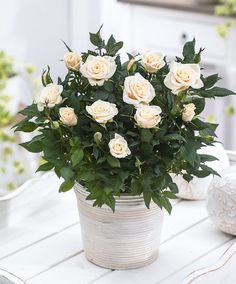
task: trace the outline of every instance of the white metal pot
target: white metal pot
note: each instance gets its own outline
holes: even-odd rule
[[[146,209],[142,196],[131,196],[123,195],[116,200],[116,210],[114,214],[107,205],[100,208],[92,206],[93,202],[85,199],[88,194],[84,188],[77,183],[75,187],[75,191],[77,198],[85,254],[88,260],[99,266],[112,269],[132,269],[146,266],[157,259],[160,242],[164,212],[155,204],[150,203],[150,209]]]

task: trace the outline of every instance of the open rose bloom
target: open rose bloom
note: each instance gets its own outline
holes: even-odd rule
[[[71,189],[77,181],[81,183],[89,194],[88,199],[94,201],[94,206],[101,206],[105,204],[115,210],[116,197],[125,194],[142,196],[148,208],[151,201],[170,211],[171,207],[169,199],[174,198],[179,189],[172,179],[172,175],[182,175],[185,180],[190,181],[194,176],[205,177],[211,174],[218,174],[208,165],[215,158],[206,154],[199,154],[199,149],[207,145],[214,145],[216,125],[206,122],[200,114],[204,109],[206,99],[234,95],[231,91],[215,86],[219,78],[217,74],[205,78],[201,73],[200,61],[202,50],[195,52],[195,40],[186,43],[176,62],[169,62],[168,57],[158,51],[148,51],[137,58],[127,54],[127,61],[122,61],[119,51],[124,43],[116,41],[112,35],[107,41],[103,40],[100,32],[90,34],[91,41],[95,46],[95,50],[79,54],[70,50],[64,54],[64,64],[68,72],[65,78],[53,82],[49,70],[44,71],[42,78],[43,85],[41,93],[30,106],[20,112],[26,117],[17,126],[15,130],[29,132],[37,130],[34,139],[21,145],[31,152],[40,152],[45,162],[38,170],[43,171],[54,170],[58,177],[64,179],[60,189],[61,193]]]

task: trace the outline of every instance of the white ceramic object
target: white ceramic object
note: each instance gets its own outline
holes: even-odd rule
[[[215,177],[212,182],[209,188],[207,195],[207,208],[209,216],[215,225],[222,231],[226,233],[231,234],[236,236],[236,166],[231,166],[230,168],[226,169],[221,173],[221,177]]]
[[[164,212],[155,204],[151,204],[149,209],[146,208],[142,197],[138,196],[122,196],[116,200],[116,210],[114,214],[111,209],[106,206],[100,208],[92,206],[93,202],[86,199],[87,193],[82,186],[76,183],[75,192],[77,197],[84,248],[87,259],[93,263],[99,266],[112,269],[132,269],[146,266],[157,259],[162,228]]]
[[[188,183],[181,175],[176,176],[172,175],[174,182],[178,185],[179,191],[180,192],[176,195],[180,198],[188,200],[198,200],[205,199],[207,191],[212,180],[213,180],[213,176],[211,175],[205,178],[200,178],[194,177],[193,180]],[[202,148],[199,152],[201,154],[208,154],[214,156],[218,158],[218,161],[208,162],[205,164],[212,168],[219,173],[230,165],[228,156],[223,146],[219,143],[215,143],[215,146],[207,146]]]
[[[12,274],[11,273],[4,270],[0,269],[0,284],[27,284],[24,281],[17,277]]]
[[[227,284],[231,284],[236,283],[235,262],[236,264],[236,242],[234,242],[214,265],[195,271],[188,276],[182,283],[183,284],[223,284],[221,283]]]

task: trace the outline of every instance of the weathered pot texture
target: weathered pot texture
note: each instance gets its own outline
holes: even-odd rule
[[[88,194],[84,188],[77,183],[75,186],[75,191],[77,198],[84,249],[87,259],[93,263],[99,266],[112,269],[131,269],[143,267],[150,264],[156,260],[158,256],[164,213],[156,204],[150,204],[150,209],[146,209],[142,196],[133,196],[123,195],[116,199],[116,209],[114,214],[107,205],[100,208],[92,206],[93,202],[85,199]]]

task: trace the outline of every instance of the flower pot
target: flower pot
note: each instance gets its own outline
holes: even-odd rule
[[[86,199],[88,193],[80,184],[75,184],[75,191],[77,199],[80,218],[81,228],[85,254],[88,260],[99,266],[112,269],[132,269],[146,266],[157,259],[162,228],[164,212],[155,204],[150,203],[150,209],[146,209],[142,196],[131,196],[123,195],[117,199],[115,214],[107,205],[100,208],[92,206],[93,202]]]

